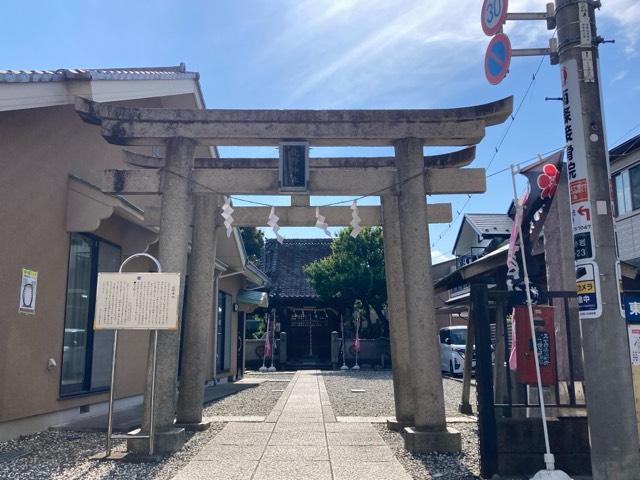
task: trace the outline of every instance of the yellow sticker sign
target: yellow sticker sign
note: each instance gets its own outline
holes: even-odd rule
[[[595,281],[579,281],[581,282],[577,282],[577,292],[579,295],[582,294],[591,294],[596,293],[596,290]]]

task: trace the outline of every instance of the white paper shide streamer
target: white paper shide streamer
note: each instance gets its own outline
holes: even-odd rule
[[[331,234],[328,229],[328,225],[325,220],[326,220],[326,216],[320,215],[319,208],[320,207],[316,207],[316,222],[315,226],[320,229],[324,231],[324,232],[327,236],[331,237]]]
[[[352,214],[352,219],[350,223],[352,230],[350,236],[354,238],[357,237],[361,230],[362,229],[360,225],[361,219],[358,214],[357,201],[353,201],[351,206]]]
[[[228,238],[230,237],[233,229],[232,225],[234,221],[232,214],[234,211],[230,204],[230,200],[225,198],[225,202],[222,208],[222,214],[221,214],[224,219],[224,225],[226,228],[226,233]]]
[[[276,240],[282,245],[284,238],[279,234],[280,226],[278,225],[279,217],[275,213],[275,209],[276,208],[272,207],[268,219],[267,225],[271,227],[273,231],[276,236]]]

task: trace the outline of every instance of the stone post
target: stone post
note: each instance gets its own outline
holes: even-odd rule
[[[473,415],[473,409],[470,403],[470,387],[472,372],[472,364],[474,349],[475,324],[469,316],[467,331],[467,335],[465,347],[465,354],[463,376],[463,385],[461,398],[461,402],[459,406],[459,412],[464,414]]]
[[[194,218],[192,247],[191,251],[189,285],[187,300],[187,317],[183,324],[183,341],[180,384],[177,414],[177,423],[189,430],[200,430],[208,428],[210,422],[202,422],[203,400],[207,366],[206,358],[211,320],[213,316],[214,301],[212,297],[214,293],[214,276],[217,240],[216,235],[216,226],[219,216],[217,194],[196,194],[194,198]]]
[[[184,286],[193,209],[190,182],[193,170],[196,141],[187,138],[176,137],[166,140],[166,165],[163,179],[159,244],[159,259],[163,272],[181,273],[180,307],[183,301]],[[184,444],[185,438],[184,429],[174,427],[176,399],[177,371],[180,329],[176,331],[162,331],[158,333],[155,394],[155,453],[162,454],[176,451]],[[153,334],[150,341],[145,387],[143,413],[143,431],[149,431],[150,403],[152,372]],[[128,439],[128,447],[130,451],[138,453],[148,453],[148,439]],[[182,313],[179,308],[179,320]]]
[[[340,336],[339,332],[333,330],[330,334],[331,356],[332,369],[335,370],[338,368],[339,353],[340,345],[340,339],[339,341]]]
[[[402,260],[402,254],[398,215],[398,197],[389,195],[381,196],[383,224],[383,235],[386,282],[390,337],[390,345],[393,379],[395,410],[395,419],[386,421],[388,428],[397,431],[401,431],[406,427],[413,426],[414,398],[414,391],[411,376],[411,369],[409,353],[409,340]]]
[[[286,366],[287,360],[287,332],[280,332],[279,355],[279,360],[280,368],[282,369]]]
[[[423,140],[414,138],[408,138],[395,141],[395,152],[399,181],[398,208],[407,315],[411,365],[415,404],[414,415],[414,427],[404,428],[405,449],[414,452],[428,452],[435,451],[452,452],[461,450],[461,438],[458,432],[447,429],[437,336],[438,332],[433,301],[433,286],[431,268],[430,248],[425,205],[425,190]]]

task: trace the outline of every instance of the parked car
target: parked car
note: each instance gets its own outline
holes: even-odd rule
[[[440,329],[439,336],[440,358],[441,370],[452,375],[458,375],[463,373],[467,334],[467,326],[451,326]],[[475,368],[475,352],[473,352],[472,367]]]

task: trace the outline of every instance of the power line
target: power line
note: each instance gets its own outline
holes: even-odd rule
[[[546,55],[543,55],[521,99],[516,109],[510,117],[510,121],[505,130],[502,136],[494,148],[494,152],[487,165],[486,170],[490,167],[497,157],[514,123],[524,104],[524,103],[537,79],[539,73],[546,58]],[[468,194],[463,206],[456,211],[456,215],[446,228],[445,231],[440,234],[438,239],[432,243],[431,247],[434,248],[443,240],[463,213],[466,208],[469,204],[472,198],[472,195]],[[502,172],[502,170],[491,175],[492,176]]]

